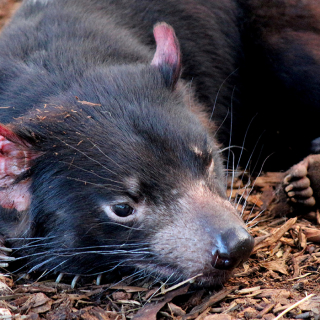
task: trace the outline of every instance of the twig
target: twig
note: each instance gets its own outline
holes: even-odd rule
[[[316,295],[315,294],[311,294],[307,296],[301,300],[291,306],[286,309],[275,318],[274,319],[274,320],[278,320],[279,319],[288,312],[296,307],[302,303],[306,301],[312,297]]]
[[[183,281],[173,286],[163,290],[160,290],[162,291],[154,296],[162,295],[173,290],[177,289],[177,288],[182,286],[187,283],[191,282],[198,277],[203,275],[204,274],[199,274],[193,277]]]

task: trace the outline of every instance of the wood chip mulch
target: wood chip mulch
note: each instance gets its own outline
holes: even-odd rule
[[[243,212],[243,217],[256,241],[254,250],[249,260],[236,270],[234,276],[228,281],[223,289],[214,290],[193,287],[188,283],[182,283],[173,287],[168,287],[162,284],[152,285],[142,282],[134,286],[127,281],[122,283],[97,285],[91,284],[73,289],[69,284],[24,280],[14,282],[11,276],[0,275],[0,319],[48,319],[52,320],[69,319],[98,320],[123,320],[127,319],[142,320],[170,319],[177,320],[195,319],[200,320],[259,319],[320,319],[320,225],[319,212],[293,218],[274,216],[270,210],[274,201],[274,190],[281,180],[283,174],[275,173],[268,173],[249,183],[252,187],[244,186],[239,178],[228,191],[239,205],[238,209]]]

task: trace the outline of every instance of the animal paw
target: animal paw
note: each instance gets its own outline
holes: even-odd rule
[[[286,194],[288,201],[294,204],[301,205],[307,207],[311,207],[315,206],[318,201],[320,192],[320,155],[310,155],[302,161],[291,168],[287,173],[283,181],[284,191]]]
[[[7,268],[10,262],[15,260],[15,258],[7,255],[13,251],[11,249],[4,246],[4,239],[0,237],[0,267],[3,268]]]

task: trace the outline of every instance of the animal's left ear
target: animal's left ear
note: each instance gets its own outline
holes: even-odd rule
[[[30,182],[29,180],[17,181],[18,177],[24,173],[30,168],[31,160],[36,158],[39,154],[34,153],[30,145],[11,130],[7,126],[0,124],[0,206],[4,208],[13,209],[20,211],[26,210],[29,206],[31,197],[29,192]]]
[[[158,67],[164,78],[165,82],[168,87],[174,88],[180,76],[181,72],[181,56],[179,43],[177,39],[174,31],[172,27],[165,23],[159,23],[155,25],[155,26],[153,31],[156,43],[156,51],[152,61],[151,65]]]

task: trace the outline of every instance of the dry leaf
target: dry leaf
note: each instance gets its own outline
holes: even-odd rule
[[[300,304],[299,307],[302,311],[311,311],[318,315],[320,315],[320,298],[319,296],[315,296],[313,297],[307,301]]]
[[[307,241],[316,243],[320,243],[320,230],[315,228],[305,228],[302,230],[307,239]]]
[[[169,302],[175,297],[184,294],[188,291],[189,285],[188,285],[181,287],[164,295],[163,300],[148,304],[137,312],[132,319],[133,320],[156,320],[156,316],[159,311],[165,304]]]
[[[176,305],[172,303],[168,303],[168,306],[169,308],[175,316],[182,316],[186,314],[186,313],[183,309]]]
[[[281,260],[278,260],[274,261],[266,262],[259,264],[268,270],[276,271],[281,273],[285,275],[289,275],[289,273],[287,271],[287,266],[285,262],[286,261]]]

